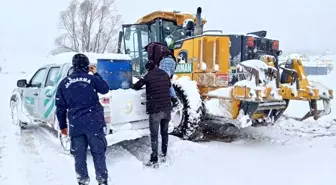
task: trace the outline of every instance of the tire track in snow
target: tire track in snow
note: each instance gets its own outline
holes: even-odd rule
[[[35,133],[30,130],[24,130],[22,131],[21,132],[21,136],[19,141],[19,145],[24,146],[21,149],[25,155],[26,159],[26,164],[27,168],[28,168],[26,172],[27,174],[27,179],[30,183],[31,184],[41,184],[39,183],[48,184],[53,184],[54,180],[56,180],[53,176],[51,172],[47,167],[45,164],[45,162],[41,156],[40,152],[37,147],[38,143],[35,140],[34,136],[32,135]]]
[[[116,177],[121,177],[126,174],[123,174],[125,166],[129,166],[130,171],[134,170],[134,173],[139,173],[138,169],[142,169],[142,163],[133,155],[119,144],[115,144],[108,147],[106,153],[106,160],[110,178],[112,182],[116,180]],[[46,126],[42,126],[42,128],[40,124],[35,129],[35,137],[37,138],[47,146],[44,147],[49,147],[52,151],[60,156],[64,157],[68,161],[70,166],[69,168],[70,172],[68,173],[71,179],[67,182],[73,181],[75,178],[74,165],[74,160],[70,154],[66,154],[61,147],[58,139],[56,135],[54,130],[51,129]],[[92,184],[95,183],[95,173],[93,161],[89,148],[87,155],[87,161],[88,169]],[[54,166],[54,168],[59,169],[63,167]],[[123,184],[123,179],[118,180]],[[135,184],[138,181],[134,181]]]
[[[139,161],[144,162],[148,160],[149,160],[149,156],[151,152],[150,140],[149,137],[142,137],[144,138],[135,139],[137,140],[124,141],[118,144],[121,146],[126,150],[132,155],[138,159]],[[160,147],[159,148],[160,150]]]
[[[336,135],[336,123],[333,121],[311,121],[307,120],[303,121],[299,121],[282,117],[275,123],[264,126],[248,127],[249,128],[240,129],[233,127],[214,122],[205,125],[203,132],[205,133],[199,141],[219,141],[233,143],[241,142],[246,143],[270,143],[283,145],[286,144],[293,143],[298,141],[309,140],[320,138],[335,137]]]
[[[5,184],[12,184],[14,180],[15,184],[27,184],[31,185],[48,184],[55,184],[59,185],[59,183],[51,183],[55,180],[47,167],[44,163],[44,160],[40,156],[40,152],[37,147],[37,144],[33,136],[33,132],[29,130],[20,131],[18,128],[13,125],[6,125],[7,129],[5,137],[6,137],[5,142],[6,153],[4,159],[3,169],[7,169],[0,173],[5,174],[3,179]]]
[[[25,163],[23,156],[15,156],[19,153],[21,153],[20,147],[19,147],[17,142],[17,138],[12,130],[10,130],[6,127],[4,122],[0,122],[1,124],[1,129],[0,133],[1,137],[1,147],[0,172],[0,176],[1,184],[4,185],[21,184],[25,184],[29,185],[31,184],[24,179],[27,174],[25,170],[24,161]]]

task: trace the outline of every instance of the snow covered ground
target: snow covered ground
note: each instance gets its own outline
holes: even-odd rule
[[[231,143],[227,143],[216,141],[197,143],[181,140],[175,137],[170,136],[169,149],[170,160],[167,165],[155,170],[144,168],[141,161],[147,160],[150,152],[149,139],[147,137],[132,141],[123,142],[110,147],[107,153],[107,160],[111,183],[117,185],[201,185],[221,185],[225,184],[236,185],[334,185],[336,181],[335,171],[336,161],[336,124],[330,121],[336,116],[335,106],[331,115],[322,118],[320,122],[315,122],[310,119],[302,123],[292,120],[284,120],[273,126],[243,129],[239,131],[235,130],[236,140]],[[62,153],[56,138],[45,129],[34,125],[25,131],[21,131],[11,123],[9,104],[9,100],[12,89],[22,74],[0,74],[0,84],[4,87],[0,92],[1,103],[0,120],[0,185],[63,185],[76,184],[72,157]],[[296,116],[303,116],[308,108],[308,103],[292,102],[286,114]],[[92,159],[88,153],[89,158],[88,162],[92,184],[96,184],[94,174]],[[332,85],[332,76],[318,78],[327,85]]]

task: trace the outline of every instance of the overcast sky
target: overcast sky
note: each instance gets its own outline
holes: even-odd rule
[[[164,5],[163,1],[151,0],[116,0],[119,10],[123,17],[124,23],[133,23],[141,16],[155,10],[177,10],[195,13],[198,6],[203,7],[203,16],[208,22],[206,26],[207,29],[220,29],[226,32],[245,32],[261,30],[263,29],[268,31],[268,36],[279,39],[281,48],[288,51],[295,50],[323,50],[327,49],[336,50],[335,38],[336,28],[336,0],[284,0],[280,1],[266,0],[170,0]],[[5,57],[11,59],[16,62],[25,63],[25,58],[36,58],[36,60],[42,60],[54,46],[54,39],[59,33],[57,26],[59,18],[59,12],[67,7],[71,0],[1,0],[0,5],[0,59]]]

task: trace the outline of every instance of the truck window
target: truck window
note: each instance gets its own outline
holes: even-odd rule
[[[32,87],[38,87],[40,88],[44,81],[45,76],[46,72],[46,68],[42,68],[38,70],[35,74],[30,81],[29,86]]]
[[[55,86],[57,82],[56,82],[60,69],[60,67],[51,67],[48,73],[48,75],[46,81],[46,85],[45,85],[46,87],[51,86],[51,87]]]

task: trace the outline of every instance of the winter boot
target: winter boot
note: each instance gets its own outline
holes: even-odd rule
[[[151,155],[150,159],[145,165],[150,167],[157,168],[159,167],[158,161],[158,157],[153,155]]]
[[[166,161],[166,154],[160,154],[160,161],[161,163],[165,163]]]
[[[88,185],[90,183],[88,182],[78,182],[78,185]]]
[[[78,185],[89,185],[90,181],[90,179],[86,179],[88,180],[80,180],[78,183]]]

